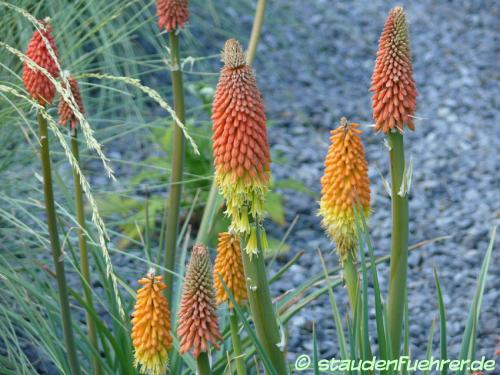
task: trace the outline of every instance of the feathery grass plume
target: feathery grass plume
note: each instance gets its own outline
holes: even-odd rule
[[[73,130],[78,123],[78,119],[68,103],[63,97],[61,97],[58,108],[59,124],[65,126],[69,122]],[[65,88],[70,90],[73,96],[75,102],[81,114],[85,114],[83,104],[77,80],[73,77],[68,75],[67,81],[68,85],[62,84],[66,86]]]
[[[414,127],[412,118],[416,109],[416,99],[417,93],[413,73],[408,30],[403,7],[395,7],[390,12],[379,40],[379,46],[370,89],[373,93],[372,100],[373,115],[375,122],[375,130],[386,133],[396,127],[402,133],[404,123],[413,131]]]
[[[187,21],[189,16],[188,0],[157,0],[157,8],[158,24],[160,29],[164,29],[169,32],[178,28],[182,28]]]
[[[354,209],[357,203],[356,195],[358,196],[364,215],[368,216],[370,212],[370,191],[368,175],[368,168],[363,146],[360,137],[361,132],[358,128],[359,124],[349,123],[344,116],[340,122],[339,127],[331,131],[330,146],[324,163],[325,171],[321,180],[322,190],[319,214],[322,218],[322,224],[329,235],[336,244],[341,261],[344,261],[347,255],[352,252],[355,254],[357,243]]]
[[[192,349],[194,357],[197,358],[203,352],[208,352],[208,347],[210,343],[217,349],[219,348],[218,342],[221,338],[216,313],[215,293],[213,288],[212,271],[208,250],[204,245],[198,244],[193,247],[191,258],[187,270],[183,288],[181,303],[178,314],[178,325],[177,332],[180,342],[180,353],[182,354]]]
[[[238,304],[240,304],[247,299],[247,292],[241,252],[240,241],[237,236],[229,232],[224,232],[218,234],[218,239],[217,254],[214,269],[214,285],[216,292],[216,300],[219,305],[227,301],[232,308],[232,303],[223,285],[218,276],[219,274],[222,279]]]
[[[58,78],[59,74],[57,63],[50,54],[45,43],[43,37],[47,40],[59,60],[58,53],[54,40],[51,34],[52,29],[47,19],[40,22],[43,28],[34,32],[29,42],[25,55],[39,66],[45,69],[54,78]],[[47,76],[40,71],[32,68],[25,62],[23,65],[22,80],[29,94],[42,105],[51,104],[54,98],[56,90],[54,86]]]
[[[172,339],[170,331],[170,313],[167,301],[162,291],[167,287],[163,282],[163,276],[155,276],[154,272],[150,271],[145,277],[139,280],[139,284],[143,286],[137,291],[137,299],[132,317],[132,331],[131,335],[135,352],[135,366],[140,368],[141,373],[152,375],[157,375],[164,374],[168,361],[168,352],[172,347]]]
[[[249,215],[259,225],[264,216],[264,198],[269,188],[270,170],[270,156],[267,138],[266,119],[263,101],[257,85],[253,70],[245,61],[245,55],[239,41],[230,38],[225,44],[222,54],[224,65],[221,72],[212,107],[213,133],[213,146],[215,170],[215,178],[219,188],[226,201],[227,207],[226,212],[231,219],[230,230],[240,234],[250,235],[246,250],[251,253],[257,252],[255,230],[251,230]]]

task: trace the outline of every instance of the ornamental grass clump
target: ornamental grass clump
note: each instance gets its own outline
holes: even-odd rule
[[[256,226],[261,225],[264,215],[264,202],[265,196],[269,189],[270,171],[270,156],[267,138],[266,117],[264,110],[264,104],[252,69],[246,62],[245,55],[239,41],[230,38],[225,44],[221,59],[224,63],[217,86],[212,108],[213,132],[213,147],[216,182],[226,202],[227,208],[226,212],[231,220],[230,230],[240,235],[249,236],[245,250],[253,255],[257,252]]]
[[[337,252],[344,270],[344,276],[348,290],[350,303],[353,310],[355,309],[358,281],[357,271],[354,264],[357,258],[356,253],[358,245],[355,214],[356,209],[366,217],[370,214],[370,190],[368,174],[368,166],[360,136],[362,132],[358,129],[359,125],[354,123],[350,123],[343,116],[338,127],[331,131],[330,146],[324,163],[325,169],[324,174],[321,180],[322,187],[319,214],[322,218],[322,224],[330,238],[335,242]]]
[[[404,126],[414,130],[412,118],[416,108],[416,91],[412,68],[409,37],[404,10],[400,7],[395,7],[390,12],[381,35],[370,89],[373,93],[372,99],[373,117],[375,121],[375,131],[383,131],[387,136],[390,160],[391,180],[392,221],[391,259],[389,293],[388,300],[388,323],[393,358],[397,358],[400,352],[404,307],[405,303],[408,253],[408,199],[411,177],[411,165],[407,167],[405,163],[403,134]]]
[[[168,287],[164,284],[162,276],[155,276],[154,272],[149,272],[146,276],[138,281],[141,286],[137,293],[136,302],[132,316],[132,330],[131,334],[134,350],[135,367],[139,367],[141,373],[151,375],[157,375],[164,374],[168,363],[168,352],[172,347],[172,337],[170,331],[170,312],[166,298],[163,294],[163,290]]]
[[[59,239],[52,183],[50,154],[47,121],[39,110],[37,116],[39,127],[40,156],[43,176],[44,196],[47,219],[47,223],[59,295],[63,333],[71,371],[73,375],[80,374],[80,370],[74,341],[67,285],[64,267],[64,260]],[[48,20],[40,21],[40,29],[34,32],[29,42],[25,55],[37,65],[32,67],[27,62],[23,63],[22,79],[26,89],[31,97],[44,107],[51,104],[54,98],[56,89],[51,80],[58,78],[60,74],[58,66],[58,53],[51,33],[52,29]]]
[[[213,272],[207,248],[203,245],[199,244],[193,247],[190,261],[187,270],[184,283],[181,301],[178,314],[178,324],[177,333],[180,343],[180,353],[182,354],[191,350],[194,356],[197,360],[200,373],[204,373],[209,369],[207,352],[209,351],[209,344],[213,345],[215,349],[219,348],[219,342],[221,338],[216,312],[215,292],[213,288],[213,281],[212,276]]]
[[[158,24],[161,29],[165,29],[167,32],[174,31],[179,28],[182,28],[189,19],[189,15],[188,0],[157,0],[157,8]]]

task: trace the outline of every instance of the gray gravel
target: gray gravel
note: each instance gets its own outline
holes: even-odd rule
[[[426,246],[411,254],[409,261],[409,313],[411,322],[410,341],[413,358],[424,358],[430,323],[438,318],[436,294],[432,272],[433,266],[438,269],[448,316],[449,353],[452,358],[458,355],[461,338],[480,266],[489,241],[489,232],[500,216],[500,126],[498,77],[499,37],[495,31],[500,13],[500,3],[492,1],[425,1],[416,2],[403,1],[410,25],[415,77],[419,91],[416,131],[406,136],[407,156],[413,159],[414,170],[410,201],[410,244],[441,236],[451,236],[447,240]],[[373,214],[371,218],[371,232],[377,254],[387,254],[390,249],[390,200],[383,187],[381,174],[389,179],[387,156],[382,135],[375,135],[370,127],[371,119],[369,84],[380,33],[391,4],[385,1],[354,1],[332,2],[325,0],[271,2],[255,66],[257,77],[265,99],[269,117],[277,123],[269,129],[275,159],[286,159],[285,163],[273,164],[274,179],[297,179],[319,195],[323,161],[328,145],[328,131],[336,126],[341,115],[364,125],[363,137],[370,166]],[[305,194],[284,189],[288,222],[299,214],[299,220],[289,240],[292,249],[289,257],[301,249],[306,252],[285,283],[276,288],[281,291],[321,270],[316,248],[320,248],[332,267],[337,261],[316,217],[317,202]],[[316,321],[322,358],[337,355],[336,338],[328,300],[325,295],[290,323],[290,360],[302,353],[311,353],[312,321]],[[500,258],[495,250],[483,302],[478,341],[479,354],[492,359],[500,330]],[[347,303],[346,292],[339,290],[337,296],[344,311]],[[388,266],[380,266],[381,283],[386,287]],[[284,229],[275,228],[274,234],[284,233]],[[437,336],[434,347],[438,348]]]

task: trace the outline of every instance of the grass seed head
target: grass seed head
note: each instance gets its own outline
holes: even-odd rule
[[[405,123],[409,129],[414,130],[413,117],[415,113],[417,92],[413,76],[413,72],[408,29],[403,8],[395,7],[390,12],[379,40],[379,47],[371,84],[373,117],[375,121],[375,130],[385,132],[397,128],[401,133]]]
[[[219,347],[218,342],[221,338],[216,313],[215,292],[213,288],[212,271],[208,250],[204,245],[199,244],[194,246],[184,282],[182,297],[178,315],[178,325],[177,332],[180,342],[180,353],[182,354],[192,350],[195,359],[203,352],[207,352],[210,342],[217,350]]]
[[[222,279],[238,304],[240,304],[247,299],[247,293],[239,238],[235,235],[229,232],[223,232],[218,235],[217,255],[214,268],[214,285],[216,292],[216,300],[219,305],[227,301],[231,308],[232,304],[224,287],[219,278],[219,274]]]
[[[49,23],[45,21],[38,21],[43,25],[43,29],[35,30],[29,42],[25,55],[38,65],[46,70],[54,78],[59,77],[59,70],[56,63],[48,51],[45,39],[58,57],[58,52],[55,45],[55,42],[51,34],[52,29]],[[56,90],[54,86],[46,75],[37,69],[32,69],[26,62],[23,63],[22,80],[30,96],[42,105],[51,104],[54,98]]]
[[[224,63],[217,86],[212,108],[213,132],[213,146],[216,182],[227,203],[227,213],[231,220],[230,230],[240,234],[250,234],[250,216],[259,223],[264,217],[264,198],[269,188],[270,170],[270,155],[267,137],[266,118],[263,101],[257,85],[253,70],[245,62],[245,55],[241,46],[238,41],[231,39],[226,42],[222,57]]]
[[[78,120],[76,116],[71,108],[64,98],[61,96],[58,109],[59,123],[64,126],[69,122],[71,126],[71,128],[75,128],[78,122]],[[78,84],[75,78],[70,76],[68,78],[69,88],[78,107],[79,110],[83,115],[84,111],[83,102],[81,96]]]
[[[189,14],[188,0],[157,0],[157,8],[158,24],[160,29],[164,29],[168,32],[183,27],[188,20]]]
[[[354,209],[357,205],[358,198],[361,205],[360,211],[367,217],[370,211],[370,189],[368,175],[368,168],[363,146],[360,137],[361,132],[358,128],[358,124],[348,123],[346,119],[342,118],[339,127],[332,131],[330,139],[331,144],[324,162],[325,170],[321,180],[322,188],[319,214],[322,218],[322,224],[330,237],[336,244],[337,250],[342,261],[351,253],[355,254],[357,245],[356,228]]]
[[[135,366],[140,368],[141,373],[152,375],[157,375],[164,374],[168,361],[168,352],[172,347],[172,341],[170,321],[170,313],[167,301],[163,293],[166,286],[163,282],[162,276],[156,276],[151,272],[145,277],[139,280],[139,284],[143,286],[137,291],[137,299],[132,317],[132,338],[134,349]]]

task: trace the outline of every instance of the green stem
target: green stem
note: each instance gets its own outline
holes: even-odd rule
[[[258,0],[254,21],[252,28],[251,35],[247,51],[247,64],[252,65],[255,57],[257,45],[260,37],[265,12],[266,0]]]
[[[392,191],[392,237],[391,246],[390,279],[388,299],[388,318],[389,330],[391,341],[392,355],[393,359],[399,357],[405,297],[407,273],[408,251],[408,193],[406,192],[402,198],[398,193],[404,178],[405,169],[404,146],[403,135],[398,132],[394,133],[390,132],[388,136],[390,151],[390,160]]]
[[[348,292],[348,296],[351,309],[353,316],[355,312],[357,299],[357,295],[359,287],[359,276],[352,254],[348,254],[342,265],[343,269],[343,274],[346,286]]]
[[[79,226],[78,231],[78,238],[80,253],[80,269],[84,282],[82,283],[86,301],[88,308],[94,310],[92,293],[91,288],[91,282],[86,235],[85,213],[84,209],[83,196],[79,172],[73,167],[74,190],[75,198],[75,205],[77,220]],[[99,349],[96,331],[96,326],[94,320],[87,309],[86,315],[86,319],[88,330],[88,337],[91,344],[95,351],[92,356],[92,362],[93,374],[97,375],[101,374],[101,369],[98,357]],[[77,129],[73,128],[71,132],[71,149],[73,155],[79,166],[79,150],[77,133]]]
[[[47,121],[39,112],[37,117],[39,125],[40,149],[40,153],[44,186],[44,194],[48,228],[51,246],[60,301],[63,332],[71,373],[74,375],[80,375],[80,368],[78,362],[73,334],[69,301],[63,261],[64,257],[61,250],[58,233],[52,184],[50,154],[49,147]]]
[[[180,200],[181,200],[183,168],[184,158],[185,138],[181,128],[175,123],[173,124],[171,181],[168,206],[168,212],[166,225],[165,246],[165,261],[164,265],[167,270],[174,271],[176,258],[177,241],[179,222]],[[182,123],[185,123],[185,111],[184,102],[183,81],[180,61],[179,40],[175,29],[169,33],[171,56],[171,76],[173,89],[174,107],[177,116]],[[165,271],[164,275],[164,279],[167,286],[166,295],[170,306],[172,302],[173,278],[173,273]]]
[[[247,287],[250,309],[253,321],[256,329],[257,335],[273,366],[278,374],[287,374],[287,367],[284,354],[279,347],[281,340],[279,329],[273,307],[268,283],[264,258],[262,248],[260,230],[257,224],[258,253],[251,256],[246,251],[242,251],[245,276],[247,280]]]
[[[198,232],[196,240],[196,243],[201,243],[207,245],[207,241],[216,211],[221,202],[221,197],[218,193],[218,188],[214,178],[207,200]]]
[[[210,375],[211,373],[210,365],[209,361],[208,354],[207,352],[204,352],[200,353],[197,359],[197,375]]]
[[[241,342],[239,334],[238,323],[238,319],[234,311],[230,311],[230,327],[233,347],[237,371],[237,375],[246,375],[245,360],[242,350]]]

